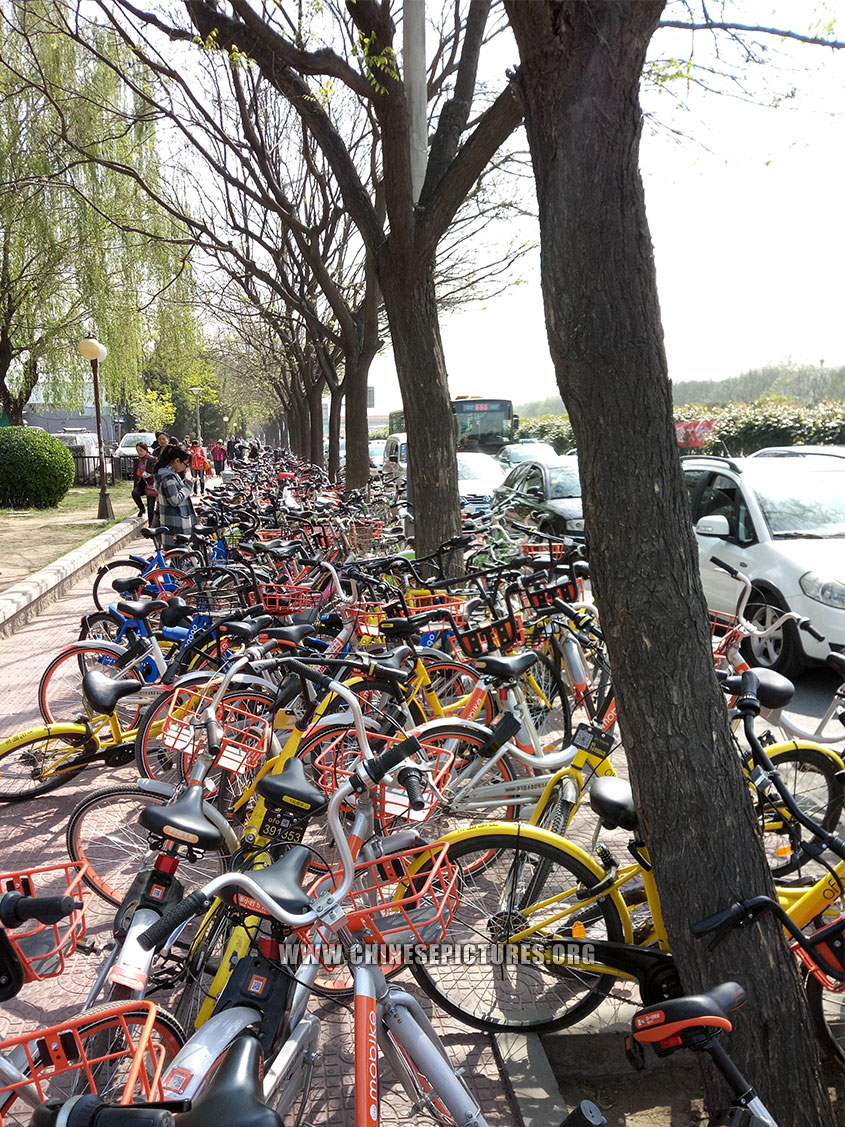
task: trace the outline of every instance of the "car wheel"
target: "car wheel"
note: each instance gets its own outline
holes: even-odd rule
[[[806,663],[795,623],[791,621],[785,623],[768,638],[747,638],[741,646],[743,655],[751,665],[770,669],[792,679],[803,669]],[[770,592],[763,591],[755,587],[752,590],[744,616],[756,627],[763,630],[768,629],[787,608],[780,597]]]

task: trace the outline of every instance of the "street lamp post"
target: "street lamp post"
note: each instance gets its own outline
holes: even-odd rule
[[[197,438],[201,443],[202,439],[200,421],[199,399],[200,395],[204,389],[201,387],[192,387],[187,389],[195,395],[195,411]]]
[[[99,363],[107,357],[107,348],[92,335],[83,339],[79,345],[79,351],[82,357],[90,361],[92,372],[99,454],[100,476],[100,493],[98,511],[98,520],[114,520],[114,513],[107,485],[105,458],[102,433],[102,424],[99,389]]]

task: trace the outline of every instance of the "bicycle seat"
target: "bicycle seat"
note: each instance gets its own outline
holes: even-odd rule
[[[301,886],[311,860],[311,850],[303,846],[295,846],[282,857],[266,868],[250,870],[249,875],[263,891],[281,907],[291,914],[303,913],[311,908],[311,900]],[[221,898],[253,913],[266,915],[264,908],[251,899],[249,894],[234,891],[221,891]]]
[[[192,538],[190,534],[186,534],[177,534],[172,537],[172,540],[175,545],[182,546],[188,545],[191,541]]]
[[[160,619],[162,626],[174,628],[192,617],[196,610],[190,606],[179,596],[173,596],[167,603],[166,607],[162,610]]]
[[[287,807],[294,816],[301,818],[326,805],[326,799],[322,789],[308,781],[302,761],[296,758],[289,758],[280,773],[264,775],[257,783],[257,792],[269,803],[275,806]]]
[[[388,636],[392,635],[398,638],[410,637],[418,633],[430,622],[437,619],[444,619],[442,610],[435,609],[405,618],[385,618],[378,627],[381,634]]]
[[[82,691],[87,702],[93,711],[99,714],[108,715],[112,714],[120,700],[138,691],[139,683],[137,679],[118,679],[112,678],[97,670],[90,670],[84,674],[82,682]]]
[[[746,995],[742,987],[732,981],[719,985],[709,992],[664,1001],[638,1011],[632,1019],[632,1029],[635,1040],[645,1043],[663,1042],[689,1029],[710,1029],[731,1031],[733,1024],[727,1014],[737,1010],[746,1002]]]
[[[308,635],[312,633],[312,628],[308,623],[292,626],[272,627],[266,631],[268,638],[277,640],[289,645],[298,646]]]
[[[501,679],[510,680],[518,678],[535,664],[539,656],[531,650],[525,653],[509,657],[497,656],[487,656],[475,659],[473,664],[476,671]]]
[[[196,524],[193,529],[193,537],[199,539],[208,537],[217,533],[217,528],[210,525],[204,525]]]
[[[590,806],[599,817],[604,829],[614,829],[618,827],[630,831],[635,831],[639,822],[634,804],[631,786],[627,780],[612,776],[605,776],[596,779],[593,783],[590,792]]]
[[[163,609],[168,605],[166,601],[158,599],[149,601],[131,600],[121,600],[116,605],[118,611],[122,614],[129,617],[137,619],[145,619]]]
[[[223,835],[206,817],[203,811],[203,791],[200,785],[191,785],[175,803],[165,806],[154,806],[144,809],[139,816],[139,824],[148,831],[166,839],[194,846],[203,850],[222,848],[224,844]]]
[[[143,537],[149,539],[155,539],[164,534],[168,530],[163,526],[158,526],[154,528],[150,527],[141,529],[139,534]]]
[[[192,1103],[190,1110],[175,1116],[176,1127],[204,1127],[215,1123],[231,1127],[283,1127],[279,1114],[265,1104],[260,1076],[262,1061],[261,1044],[253,1034],[242,1034],[230,1045],[212,1078]]]

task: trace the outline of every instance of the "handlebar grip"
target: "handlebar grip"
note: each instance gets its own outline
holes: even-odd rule
[[[415,736],[394,745],[378,757],[364,762],[363,766],[369,776],[374,783],[378,783],[400,763],[421,750],[421,744]]]
[[[734,578],[739,578],[740,572],[727,563],[716,557],[711,557],[710,562],[723,570]]]
[[[798,621],[799,628],[811,635],[814,639],[820,642],[825,642],[825,637],[816,630],[808,619],[802,619]]]
[[[0,898],[0,924],[8,928],[15,928],[28,921],[35,921],[45,924],[54,924],[65,918],[82,905],[69,896],[54,896],[50,897],[28,896],[11,891]]]
[[[738,922],[745,913],[745,906],[740,903],[735,903],[729,908],[723,910],[695,923],[691,924],[691,931],[695,937],[700,938],[712,932],[720,930]]]
[[[426,785],[426,781],[421,771],[414,767],[407,767],[400,770],[397,776],[397,780],[407,793],[411,810],[418,812],[424,809],[425,805],[424,792]]]
[[[202,890],[196,890],[175,906],[152,925],[137,938],[142,950],[149,951],[164,943],[176,928],[189,920],[200,912],[205,910],[210,902]]]
[[[96,1095],[85,1095],[78,1099],[71,1108],[66,1119],[66,1127],[174,1127],[175,1119],[173,1112],[167,1108],[139,1105],[108,1106]]]
[[[289,671],[294,672],[325,690],[330,686],[332,679],[330,676],[311,668],[295,658],[292,658],[287,661],[286,667]]]

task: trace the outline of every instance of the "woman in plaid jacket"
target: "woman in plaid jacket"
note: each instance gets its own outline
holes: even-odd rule
[[[191,500],[192,486],[181,476],[190,464],[191,457],[188,451],[179,446],[168,446],[159,459],[155,478],[159,501],[160,522],[166,529],[164,536],[164,548],[176,547],[173,537],[180,534],[190,534],[196,522],[196,518]]]

